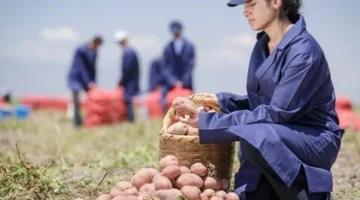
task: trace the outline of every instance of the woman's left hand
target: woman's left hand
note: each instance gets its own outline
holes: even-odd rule
[[[177,97],[173,102],[172,106],[176,112],[179,117],[180,121],[186,124],[195,128],[199,127],[198,126],[199,118],[199,111],[194,103],[186,98],[182,97]]]

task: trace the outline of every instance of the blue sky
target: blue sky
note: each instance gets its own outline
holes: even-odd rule
[[[185,36],[195,44],[197,57],[195,75],[196,92],[212,92],[227,91],[241,94],[245,93],[245,86],[249,55],[255,40],[255,33],[250,28],[242,15],[243,7],[231,8],[226,7],[226,0],[187,0],[177,1],[163,0],[145,1],[141,4],[130,0],[88,1],[83,0],[75,1],[65,0],[56,2],[41,0],[35,1],[16,0],[12,1],[2,1],[0,8],[0,87],[9,87],[15,95],[34,94],[69,95],[66,85],[66,76],[72,57],[74,48],[97,33],[101,34],[105,39],[105,43],[99,51],[98,70],[98,78],[99,86],[105,88],[113,88],[120,75],[120,59],[121,51],[113,41],[113,34],[118,29],[126,29],[131,36],[130,41],[137,50],[139,54],[141,65],[141,83],[143,92],[147,88],[149,62],[161,52],[162,47],[170,38],[168,27],[169,21],[173,19],[181,19],[185,25]],[[360,14],[356,8],[360,7],[360,0],[349,0],[345,2],[336,0],[304,0],[302,11],[307,24],[308,30],[318,41],[325,51],[330,67],[337,95],[347,95],[355,102],[360,102],[360,69],[358,65],[360,38],[360,26],[358,21]]]

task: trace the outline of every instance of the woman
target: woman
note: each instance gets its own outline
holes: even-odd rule
[[[330,199],[330,193],[332,189],[332,176],[330,169],[336,159],[340,147],[343,130],[338,127],[339,122],[335,108],[335,94],[328,65],[322,49],[314,38],[307,32],[304,18],[298,12],[301,5],[301,0],[231,0],[228,5],[233,6],[244,4],[244,15],[254,31],[261,31],[257,36],[257,40],[250,59],[247,84],[247,95],[243,96],[227,93],[208,94],[207,101],[218,102],[223,113],[208,113],[194,109],[187,103],[172,105],[180,116],[191,113],[190,119],[180,118],[183,122],[199,128],[200,143],[218,143],[240,141],[239,158],[241,166],[235,177],[235,191],[243,200],[265,199],[297,200],[320,200]]]

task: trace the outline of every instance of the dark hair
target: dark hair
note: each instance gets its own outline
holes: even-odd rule
[[[283,3],[282,7],[282,11],[284,15],[286,15],[291,22],[294,23],[299,19],[300,14],[299,9],[301,8],[302,4],[302,0],[283,0],[282,3]]]
[[[103,43],[103,41],[101,37],[102,36],[95,36],[92,41],[94,44],[99,45]]]

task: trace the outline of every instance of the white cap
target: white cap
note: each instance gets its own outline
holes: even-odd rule
[[[118,30],[118,32],[117,30],[114,36],[115,41],[118,42],[122,41],[128,38],[128,33],[126,31],[122,30]]]

